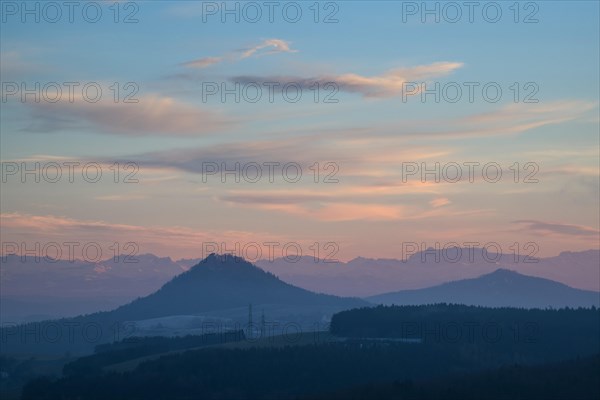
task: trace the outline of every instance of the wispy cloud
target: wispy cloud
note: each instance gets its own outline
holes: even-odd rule
[[[202,58],[182,63],[182,65],[186,67],[197,68],[205,68],[219,63],[223,61],[223,57],[204,57],[206,58]]]
[[[570,236],[596,236],[600,235],[600,231],[590,227],[578,225],[556,223],[552,223],[534,220],[518,220],[512,222],[516,224],[522,224],[524,228],[535,232],[538,234],[556,234]]]
[[[12,80],[21,79],[26,75],[30,73],[39,73],[40,71],[47,70],[49,66],[40,66],[24,58],[21,52],[15,51],[4,51],[0,53],[0,71],[2,71],[2,79],[4,82]]]
[[[244,59],[254,55],[255,56],[260,56],[273,54],[280,53],[291,53],[298,52],[298,50],[294,50],[290,48],[291,43],[284,40],[278,39],[268,39],[257,45],[249,48],[243,51],[240,58]]]
[[[234,51],[224,55],[215,57],[213,56],[200,58],[182,63],[181,65],[185,67],[203,69],[226,61],[233,62],[245,59],[251,57],[259,57],[267,55],[271,55],[281,53],[294,53],[299,51],[291,48],[291,42],[280,39],[273,38],[265,40],[258,44],[245,48]]]
[[[99,196],[95,197],[96,200],[107,201],[135,201],[142,200],[146,198],[146,196],[137,194],[132,194],[130,195],[109,195]]]
[[[82,220],[64,216],[48,215],[36,215],[20,213],[1,213],[0,218],[3,228],[3,240],[9,241],[35,243],[36,241],[44,243],[55,241],[61,243],[66,240],[81,241],[86,241],[109,245],[115,242],[123,243],[132,242],[136,243],[143,252],[150,251],[161,254],[171,254],[183,251],[191,256],[198,257],[201,243],[224,240],[231,241],[242,241],[251,239],[253,233],[240,231],[202,231],[180,226],[146,226],[107,222],[99,220]],[[188,249],[195,249],[196,253],[190,253]]]
[[[397,220],[405,218],[407,214],[404,207],[400,205],[372,204],[360,204],[348,202],[334,202],[321,204],[317,206],[313,206],[299,202],[282,201],[280,204],[273,200],[267,203],[258,202],[256,203],[250,203],[247,198],[242,204],[234,202],[229,198],[232,204],[284,213],[303,218],[309,218],[315,220],[326,222],[355,221],[386,221]],[[237,201],[241,200],[238,196]]]
[[[456,118],[431,118],[426,121],[422,119],[403,119],[401,123],[386,123],[365,128],[369,134],[369,140],[373,141],[377,138],[396,138],[400,136],[406,139],[416,137],[426,139],[459,139],[483,137],[516,135],[542,127],[561,124],[571,121],[583,121],[598,110],[598,102],[580,100],[562,100],[543,103],[525,103],[498,105],[488,112],[473,114]],[[348,133],[346,137],[350,135],[358,136],[365,134],[357,128],[356,132]]]
[[[369,187],[359,184],[330,189],[326,192],[300,189],[292,192],[286,191],[234,191],[222,196],[218,196],[218,200],[237,207],[243,207],[278,212],[298,217],[327,222],[348,221],[383,221],[414,220],[418,219],[473,214],[480,214],[486,210],[471,209],[466,212],[458,210],[442,209],[442,206],[450,204],[449,199],[438,197],[428,202],[422,200],[431,197],[431,193],[412,191],[410,186],[401,191],[397,190],[390,196],[383,195],[376,191],[368,191]]]
[[[465,133],[475,133],[478,131],[484,133],[495,133],[514,134],[548,125],[553,125],[577,119],[581,117],[586,113],[597,108],[598,104],[595,102],[576,100],[564,100],[544,103],[520,103],[510,104],[490,112],[473,115],[456,121],[465,127]]]
[[[447,198],[437,198],[432,200],[428,203],[433,207],[435,207],[435,208],[450,204],[450,200]]]
[[[138,225],[110,222],[99,220],[86,220],[54,215],[38,215],[14,212],[14,213],[0,213],[0,223],[3,229],[3,243],[15,242],[18,246],[26,242],[26,249],[36,249],[36,243],[79,243],[75,247],[75,258],[80,258],[81,245],[95,243],[103,252],[102,260],[114,255],[114,245],[133,244],[138,251],[131,256],[147,253],[163,256],[195,258],[205,256],[203,252],[207,244],[216,244],[223,249],[236,249],[236,244],[259,243],[262,249],[262,255],[266,258],[270,253],[265,243],[275,243],[297,242],[304,248],[308,248],[315,240],[314,235],[298,235],[290,236],[280,233],[275,234],[260,230],[245,231],[241,230],[194,229],[189,227],[177,226]],[[11,250],[11,246],[6,245],[1,251]],[[66,250],[62,254],[64,259],[69,256]],[[122,255],[130,253],[124,251]],[[47,255],[42,252],[41,256]]]
[[[78,97],[74,102],[69,102],[66,96],[56,103],[42,102],[38,103],[32,102],[26,104],[32,108],[32,123],[23,130],[31,132],[49,132],[76,129],[102,133],[131,136],[167,135],[176,136],[191,136],[204,135],[222,131],[236,122],[214,111],[205,109],[168,97],[157,95],[147,95],[139,98],[137,103],[116,103],[111,100],[102,99],[94,104]]]
[[[308,88],[314,86],[316,82],[321,85],[334,83],[339,90],[354,93],[359,93],[365,97],[378,98],[393,97],[401,94],[407,82],[424,81],[450,74],[464,65],[459,62],[437,62],[432,64],[403,68],[397,68],[376,76],[365,76],[353,73],[323,75],[315,77],[281,76],[241,76],[231,77],[232,81],[244,84],[251,83],[264,84],[268,82],[276,82],[282,86],[292,83]]]

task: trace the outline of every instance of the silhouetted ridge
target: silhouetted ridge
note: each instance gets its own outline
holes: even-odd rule
[[[204,284],[204,280],[214,280],[218,281],[229,280],[240,280],[239,284],[243,284],[242,280],[246,279],[252,284],[258,285],[276,282],[283,285],[292,286],[282,281],[274,275],[259,268],[242,258],[228,254],[221,254],[212,253],[187,271],[177,276],[163,286],[160,290],[173,285],[200,285]]]
[[[506,269],[498,269],[494,272],[472,279],[467,279],[450,282],[428,288],[387,293],[366,298],[370,301],[383,304],[412,305],[439,303],[450,303],[496,307],[553,308],[570,307],[588,307],[600,305],[600,293],[576,289],[552,280],[520,274],[514,271]]]
[[[111,312],[115,318],[122,320],[138,320],[173,315],[196,315],[208,311],[222,310],[245,307],[250,303],[257,304],[271,304],[281,306],[334,306],[343,308],[367,305],[363,300],[314,293],[285,283],[272,274],[264,271],[242,258],[227,254],[217,254],[213,253],[188,270],[169,281],[153,294],[138,299]]]

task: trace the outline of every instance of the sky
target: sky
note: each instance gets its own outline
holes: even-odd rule
[[[201,2],[197,1],[81,2],[69,9],[65,4],[3,1],[0,42],[2,94],[0,128],[2,253],[36,251],[65,255],[70,243],[76,243],[76,258],[99,248],[107,258],[115,252],[153,253],[174,258],[203,256],[207,250],[268,253],[271,248],[277,257],[292,252],[346,260],[356,257],[401,258],[408,242],[424,248],[475,243],[507,252],[547,256],[599,247],[600,212],[599,207],[599,2],[591,1],[477,2],[472,10],[463,2],[342,1],[338,2]]]

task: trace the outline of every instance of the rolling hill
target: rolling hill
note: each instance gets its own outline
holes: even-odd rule
[[[272,305],[298,307],[330,306],[342,309],[367,305],[364,300],[319,294],[293,286],[266,272],[241,258],[230,255],[211,254],[189,270],[177,276],[165,284],[156,292],[120,307],[110,313],[119,320],[136,320],[174,315],[196,314],[207,312],[245,307],[251,303],[255,305]]]
[[[164,325],[163,322],[184,321],[176,326],[161,332],[166,335],[201,334],[220,329],[226,330],[239,329],[247,325],[249,303],[256,309],[256,322],[260,323],[258,314],[264,312],[271,334],[284,333],[291,323],[294,331],[323,329],[316,325],[325,323],[335,313],[343,310],[370,305],[365,300],[354,298],[345,298],[311,292],[286,283],[241,258],[229,255],[212,254],[193,267],[172,279],[155,292],[112,310],[59,320],[47,321],[5,328],[2,333],[6,335],[8,347],[15,352],[34,351],[53,354],[66,351],[89,352],[97,345],[131,336],[144,336],[149,334],[147,329],[138,330],[147,321],[155,319],[155,325]],[[51,332],[56,335],[50,340],[40,340],[40,334],[30,336],[30,332]],[[215,327],[215,321],[226,321],[223,325]]]
[[[415,305],[437,303],[451,303],[492,307],[548,308],[600,306],[600,293],[596,292],[576,289],[552,280],[524,275],[505,269],[500,269],[477,278],[454,281],[431,287],[422,289],[397,291],[368,297],[367,300],[378,304]]]

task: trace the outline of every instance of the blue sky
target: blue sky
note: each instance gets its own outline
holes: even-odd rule
[[[22,22],[18,16],[3,14],[1,43],[3,96],[7,83],[98,82],[104,91],[99,103],[60,101],[56,103],[21,101],[17,93],[2,103],[0,156],[3,162],[61,161],[98,162],[106,173],[113,162],[138,164],[138,184],[116,184],[108,178],[94,184],[79,180],[73,183],[22,182],[11,175],[2,186],[3,234],[10,238],[37,237],[40,241],[71,236],[100,240],[139,241],[141,249],[175,257],[194,255],[199,242],[238,242],[278,240],[305,243],[339,242],[339,257],[399,257],[402,240],[446,243],[452,240],[508,243],[538,242],[541,255],[598,247],[598,179],[599,7],[597,2],[519,2],[519,23],[514,23],[513,2],[497,2],[503,14],[498,23],[488,23],[477,8],[471,24],[465,16],[457,23],[421,21],[419,15],[402,16],[409,2],[320,2],[320,19],[334,9],[338,23],[314,23],[311,2],[298,2],[304,14],[298,23],[289,23],[277,12],[274,22],[220,22],[219,14],[202,16],[209,2],[137,2],[136,23],[113,23],[113,9],[118,6],[121,19],[135,7],[126,2],[102,4],[103,18],[93,25],[75,13],[75,23]],[[202,100],[202,83],[230,84],[250,82],[335,82],[337,103],[315,103],[308,84],[302,88],[303,99],[296,103],[285,102],[278,91],[273,102]],[[260,163],[271,161],[300,163],[305,176],[298,182],[223,182],[214,177],[202,182],[201,162]],[[401,182],[403,163],[447,164],[453,162],[499,163],[505,173],[501,182]],[[476,82],[479,88],[492,81],[503,90],[502,99],[492,104],[476,88],[474,101],[420,101],[419,93],[402,100],[406,82],[433,84]],[[138,87],[137,104],[113,103],[108,86],[132,82]],[[539,184],[513,183],[509,166],[519,163],[521,169],[528,162],[537,164]],[[309,166],[333,162],[338,167],[336,184],[313,183]],[[537,103],[523,103],[527,82],[535,88]],[[521,101],[513,102],[512,84],[518,83]],[[521,22],[534,7],[537,23]]]

